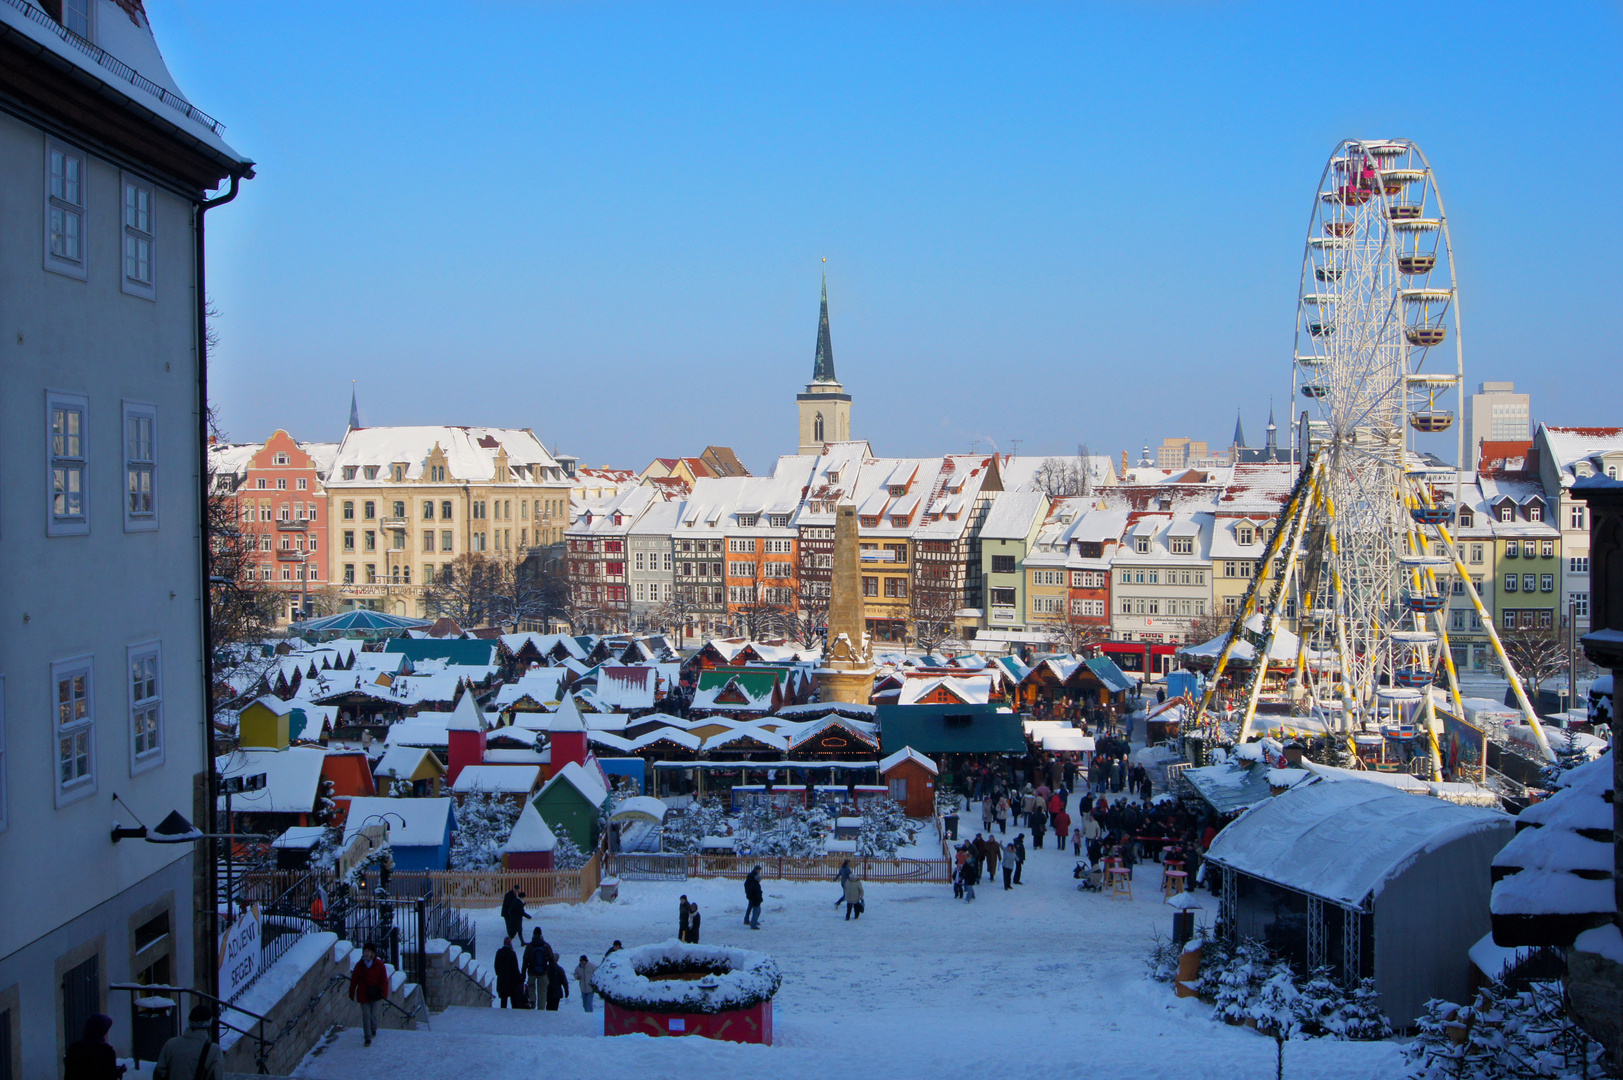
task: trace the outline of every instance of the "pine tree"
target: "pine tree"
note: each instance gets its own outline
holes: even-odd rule
[[[1552,1078],[1556,1080],[1597,1080],[1605,1075],[1602,1047],[1565,1016],[1559,983],[1534,983],[1528,991],[1514,992],[1497,983],[1483,989],[1472,1007],[1434,1000],[1427,1003],[1426,1013],[1417,1020],[1419,1035],[1404,1051],[1411,1067],[1408,1080],[1476,1080],[1480,1078]]]
[[[862,811],[862,823],[857,840],[857,853],[863,857],[894,857],[899,848],[912,844],[915,827],[899,804],[888,798],[870,799]]]
[[[663,840],[666,850],[679,853],[691,853],[699,851],[703,839],[708,836],[723,836],[729,833],[729,817],[715,796],[706,796],[704,800],[669,814],[663,827]]]
[[[1272,1037],[1276,1042],[1276,1080],[1283,1079],[1283,1050],[1285,1042],[1302,1031],[1298,1013],[1301,995],[1295,984],[1295,976],[1287,961],[1276,961],[1266,969],[1266,976],[1245,1009],[1246,1016],[1255,1021],[1259,1031]]]
[[[556,845],[553,852],[553,866],[555,870],[565,871],[579,869],[589,861],[589,857],[575,842],[567,832],[561,830],[556,833]]]
[[[457,830],[453,837],[450,856],[451,869],[458,871],[486,871],[500,867],[501,849],[508,839],[520,813],[520,808],[498,795],[476,789],[467,796],[456,811]]]

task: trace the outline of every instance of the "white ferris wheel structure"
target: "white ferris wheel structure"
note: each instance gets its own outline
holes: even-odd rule
[[[1458,717],[1464,713],[1448,638],[1449,596],[1468,598],[1546,755],[1548,744],[1452,536],[1461,472],[1472,468],[1457,420],[1464,374],[1459,297],[1447,219],[1431,164],[1413,141],[1346,139],[1331,154],[1318,185],[1304,248],[1293,357],[1293,391],[1304,403],[1292,444],[1302,469],[1233,626],[1211,682],[1214,689],[1238,641],[1250,636],[1257,657],[1270,657],[1283,619],[1294,614],[1301,633],[1296,669],[1316,713],[1338,731],[1349,732],[1366,722],[1408,722],[1427,737],[1434,779],[1440,762],[1435,685]],[[1246,679],[1240,738],[1247,738],[1263,679],[1261,663]],[[1420,446],[1443,447],[1451,433],[1454,466]],[[1261,633],[1244,629],[1254,613],[1263,615]],[[1214,692],[1209,688],[1199,711],[1205,713]]]

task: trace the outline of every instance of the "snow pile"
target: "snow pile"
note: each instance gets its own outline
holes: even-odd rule
[[[721,946],[691,945],[671,939],[662,943],[614,952],[604,959],[593,978],[593,988],[607,1001],[623,1008],[652,1012],[706,1014],[748,1009],[771,999],[783,981],[777,962],[764,953]],[[690,976],[702,973],[703,977],[694,981]]]

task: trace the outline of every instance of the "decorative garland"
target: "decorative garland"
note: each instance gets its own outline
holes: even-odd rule
[[[774,958],[763,953],[720,946],[692,945],[673,940],[616,952],[604,959],[593,978],[593,987],[606,1001],[622,1008],[648,1012],[711,1014],[749,1009],[773,998],[783,978]],[[704,973],[700,979],[670,977],[691,975]]]

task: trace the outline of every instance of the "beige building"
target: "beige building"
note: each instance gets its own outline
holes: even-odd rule
[[[344,608],[365,607],[413,617],[427,614],[420,591],[460,555],[471,552],[518,560],[537,555],[555,559],[568,525],[571,478],[529,429],[426,426],[350,429],[340,445],[325,486],[329,498],[328,575]]]

